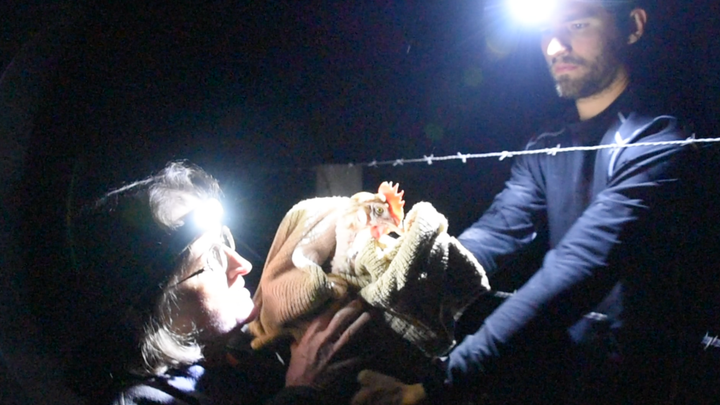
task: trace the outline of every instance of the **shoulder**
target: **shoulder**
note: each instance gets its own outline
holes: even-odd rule
[[[564,127],[555,131],[544,132],[531,138],[526,145],[525,150],[534,150],[557,146],[558,144],[562,144],[565,137],[566,131]]]
[[[689,137],[679,124],[676,117],[668,115],[649,116],[634,113],[623,119],[615,131],[607,134],[603,143],[621,147],[609,149],[610,158],[608,162],[608,175],[612,176],[617,173],[625,173],[627,168],[634,171],[641,168],[651,174],[663,173],[673,167],[678,168],[698,157],[692,152],[693,148],[690,142],[685,142]]]
[[[186,404],[187,402],[179,398],[177,393],[172,393],[160,386],[143,383],[139,383],[123,390],[116,396],[112,402],[113,405],[169,404]]]
[[[543,121],[534,136],[529,139],[525,147],[526,150],[533,150],[556,147],[559,144],[563,145],[566,141],[568,137],[568,123],[577,121],[577,113],[574,106],[565,105],[558,114],[549,117]]]
[[[690,144],[685,142],[688,136],[679,123],[676,117],[668,115],[649,116],[633,113],[627,117],[623,117],[613,133],[606,134],[603,143],[615,144],[621,146],[631,146],[616,150],[614,153],[629,156],[647,153],[649,151],[660,151],[681,150]]]
[[[195,389],[200,378],[205,374],[206,370],[201,366],[196,364],[179,370],[171,370],[166,374],[161,376],[139,379],[121,389],[112,402],[113,405],[136,405],[165,404],[180,405],[204,403],[203,398]]]
[[[686,139],[687,135],[683,129],[685,125],[672,110],[671,106],[662,100],[658,99],[653,88],[634,85],[630,87],[616,103],[615,109],[619,120],[619,130],[627,143],[632,143],[648,141],[649,137],[653,141]]]
[[[674,141],[686,139],[687,137],[676,117],[671,115],[646,115],[633,113],[623,120],[620,124],[616,138],[622,139],[624,143],[630,143],[645,142],[651,140],[656,142],[667,141]]]

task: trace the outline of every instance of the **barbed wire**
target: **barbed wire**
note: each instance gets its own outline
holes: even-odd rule
[[[702,341],[702,344],[705,348],[706,351],[709,347],[720,348],[720,336],[710,336],[708,331]]]
[[[420,163],[426,163],[430,166],[435,162],[454,160],[460,160],[465,163],[470,159],[497,158],[501,161],[505,159],[524,155],[545,154],[554,156],[559,153],[563,153],[581,151],[597,151],[595,150],[651,146],[686,145],[701,143],[716,143],[720,142],[720,138],[695,138],[695,134],[683,140],[652,142],[644,142],[621,144],[612,144],[589,146],[560,147],[559,143],[556,147],[531,150],[493,152],[469,154],[464,154],[459,152],[455,155],[440,156],[436,157],[431,154],[430,156],[424,155],[423,158],[386,160],[382,161],[372,160],[374,161],[363,163],[350,163],[349,166],[375,167],[386,165],[401,166],[405,164]]]

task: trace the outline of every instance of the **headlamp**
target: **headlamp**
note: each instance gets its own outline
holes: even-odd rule
[[[204,233],[215,230],[220,234],[222,227],[222,219],[224,214],[224,210],[221,203],[216,199],[208,199],[200,203],[195,209],[185,216],[184,224],[174,231],[169,244],[169,251],[174,256],[181,254],[192,242]]]
[[[187,219],[194,223],[194,225],[199,231],[206,232],[215,229],[219,229],[222,225],[222,219],[224,214],[224,210],[220,202],[216,199],[209,199],[201,202],[189,215]]]
[[[548,21],[558,3],[558,0],[506,0],[506,5],[512,19],[525,26],[536,26]]]

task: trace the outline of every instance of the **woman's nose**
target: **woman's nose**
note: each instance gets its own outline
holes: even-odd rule
[[[243,276],[249,273],[252,269],[252,264],[235,251],[225,246],[225,252],[227,256],[227,267],[226,271],[228,275],[233,277],[237,275]]]

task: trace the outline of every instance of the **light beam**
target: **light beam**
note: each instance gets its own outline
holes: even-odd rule
[[[510,14],[514,20],[524,25],[531,26],[535,26],[547,21],[557,4],[557,0],[507,0],[507,4]]]

